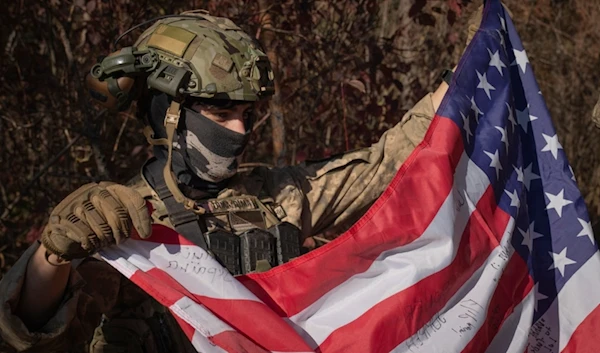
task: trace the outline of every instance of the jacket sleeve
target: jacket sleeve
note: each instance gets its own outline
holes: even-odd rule
[[[288,220],[301,228],[304,236],[315,235],[332,228],[344,230],[358,220],[362,215],[384,191],[400,167],[424,137],[435,113],[431,96],[429,93],[406,113],[400,122],[384,133],[378,142],[367,148],[346,153],[323,161],[303,163],[299,165],[271,171],[267,179],[267,186],[275,199],[286,210]]]
[[[90,339],[96,327],[100,322],[103,313],[110,311],[117,301],[122,280],[122,276],[106,263],[91,258],[71,264],[72,268],[65,294],[56,312],[42,328],[37,331],[30,331],[14,312],[18,304],[28,262],[38,247],[37,243],[30,247],[0,281],[0,334],[7,343],[19,351],[28,350],[28,352],[68,352]]]

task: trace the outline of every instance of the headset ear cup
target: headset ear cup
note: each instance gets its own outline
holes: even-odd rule
[[[110,77],[104,80],[100,80],[88,72],[85,82],[91,98],[102,106],[112,111],[122,111],[127,109],[135,97],[135,91],[136,81],[133,77],[124,76],[116,78]]]
[[[110,110],[115,110],[117,105],[116,100],[108,90],[108,86],[106,81],[101,81],[97,78],[92,75],[89,72],[86,76],[85,83],[91,98],[98,103],[106,108]]]

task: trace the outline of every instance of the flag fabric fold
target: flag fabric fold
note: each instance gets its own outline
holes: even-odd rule
[[[447,93],[422,143],[416,148],[378,200],[360,220],[333,242],[267,272],[233,277],[207,253],[169,228],[154,224],[151,238],[144,240],[134,237],[121,245],[103,250],[101,256],[170,310],[199,352],[594,352],[600,340],[593,334],[600,326],[600,260],[586,207],[555,131],[526,54],[511,19],[498,1],[488,0],[484,9],[481,26],[461,59]]]

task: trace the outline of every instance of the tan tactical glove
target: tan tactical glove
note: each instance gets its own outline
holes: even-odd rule
[[[484,6],[482,4],[470,17],[467,22],[467,38],[466,45],[468,45],[478,30],[482,20],[482,14]],[[506,6],[502,1],[503,8],[508,12],[508,14],[512,19],[512,13]]]
[[[151,223],[145,201],[139,193],[125,186],[108,182],[86,184],[68,196],[58,204],[51,214],[49,221],[42,234],[41,241],[48,251],[65,260],[82,258],[94,253],[103,247],[120,243],[130,236],[132,224],[142,238],[150,237],[151,230]]]

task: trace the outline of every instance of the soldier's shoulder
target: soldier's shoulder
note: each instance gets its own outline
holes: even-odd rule
[[[228,187],[235,195],[247,195],[258,196],[264,193],[264,190],[266,178],[269,172],[270,167],[259,165],[261,166],[246,167],[240,168],[235,176],[229,181]]]

